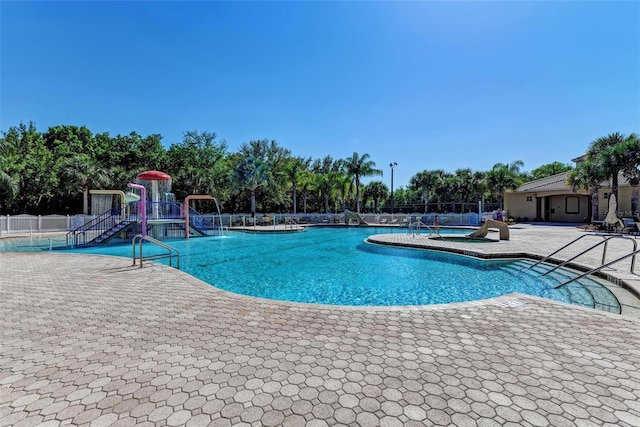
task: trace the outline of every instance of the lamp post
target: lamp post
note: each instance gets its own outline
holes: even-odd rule
[[[391,218],[393,221],[394,209],[394,169],[396,165],[397,167],[397,162],[391,162],[389,166],[390,166],[391,172]]]

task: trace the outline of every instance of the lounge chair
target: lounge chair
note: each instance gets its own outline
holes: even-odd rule
[[[263,216],[260,223],[262,225],[271,225],[272,223],[272,218],[268,216]]]

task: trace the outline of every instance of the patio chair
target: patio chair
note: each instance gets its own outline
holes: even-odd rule
[[[271,225],[272,223],[272,218],[268,216],[262,216],[260,224],[263,225]]]

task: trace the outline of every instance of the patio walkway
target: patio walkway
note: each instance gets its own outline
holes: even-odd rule
[[[234,295],[214,288],[175,269],[149,263],[142,269],[130,267],[128,261],[110,257],[53,253],[0,253],[0,426],[11,425],[205,425],[300,426],[347,425],[376,426],[470,425],[557,426],[583,425],[640,426],[640,320],[628,316],[612,315],[519,294],[471,303],[404,308],[350,308],[286,303]],[[525,250],[541,251],[515,228],[510,245],[534,245]],[[477,250],[490,251],[509,248],[509,242],[490,243]]]

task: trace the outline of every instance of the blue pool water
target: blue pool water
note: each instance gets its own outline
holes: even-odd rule
[[[567,270],[559,271],[550,277],[540,275],[550,267],[542,266],[531,269],[532,262],[527,260],[482,260],[441,252],[372,245],[364,242],[365,237],[373,234],[395,232],[387,229],[352,227],[348,228],[310,227],[305,232],[291,233],[255,233],[229,232],[225,235],[169,242],[180,251],[182,270],[216,287],[239,294],[289,301],[342,305],[383,306],[435,304],[478,300],[516,292],[617,312],[619,308],[617,301],[604,286],[590,279],[583,279],[560,289],[554,289],[553,285],[563,282],[575,274]],[[107,246],[73,250],[78,252],[131,257],[131,245],[121,246]],[[145,244],[144,255],[161,252],[156,246]],[[457,231],[468,234],[468,229]]]

